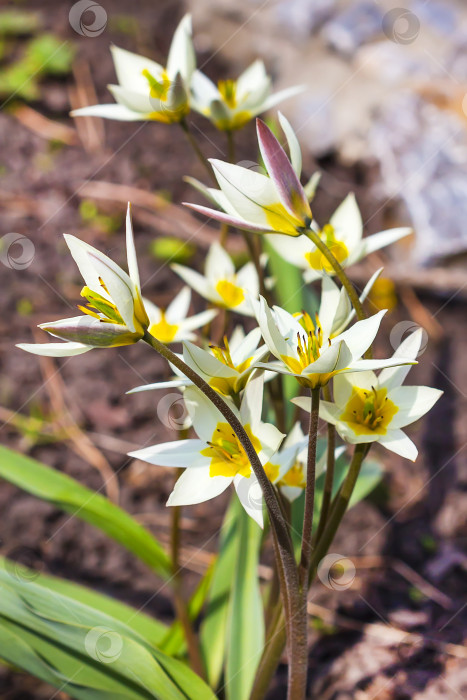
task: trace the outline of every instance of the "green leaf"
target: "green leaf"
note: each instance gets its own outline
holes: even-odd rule
[[[238,498],[234,495],[225,516],[220,535],[218,555],[214,568],[203,621],[200,628],[200,643],[208,680],[211,687],[217,688],[221,678],[225,656],[230,597],[233,581],[237,557],[238,543],[238,518],[239,512],[235,502]]]
[[[96,527],[137,556],[162,578],[167,579],[171,578],[171,569],[170,560],[162,546],[151,534],[127,513],[102,495],[85,487],[72,478],[34,460],[1,446],[0,447],[0,476],[31,494],[48,502]]]
[[[238,511],[238,526],[236,534],[237,556],[230,604],[225,675],[226,700],[248,700],[253,684],[256,672],[264,647],[264,614],[258,575],[259,556],[263,532],[256,522],[245,512],[239,501],[235,499],[235,507]]]
[[[160,649],[170,656],[179,656],[185,654],[187,648],[185,636],[181,623],[177,620],[171,626],[158,645]],[[196,621],[200,614],[205,601],[209,592],[212,578],[213,568],[212,565],[206,572],[202,578],[190,599],[187,606],[189,619],[192,623]]]
[[[0,657],[9,663],[16,665],[63,690],[72,697],[85,700],[108,700],[115,698],[138,700],[153,698],[160,700],[215,700],[215,696],[205,683],[181,662],[170,658],[151,645],[133,629],[116,618],[62,594],[47,589],[30,581],[19,581],[6,570],[0,570]]]
[[[131,627],[136,633],[140,635],[151,645],[161,647],[161,642],[166,636],[169,630],[167,626],[142,612],[115,599],[73,582],[33,570],[20,563],[5,558],[0,555],[0,571],[5,571],[12,579],[27,581],[33,581],[37,585],[49,590],[68,596],[84,604],[108,614]]]

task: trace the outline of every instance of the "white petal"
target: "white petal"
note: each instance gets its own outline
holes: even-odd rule
[[[149,118],[149,115],[144,113],[136,112],[121,104],[116,103],[92,105],[71,111],[69,116],[76,117],[94,117],[111,119],[119,121],[143,121]]]
[[[97,253],[91,252],[89,255],[92,264],[98,276],[102,279],[107,290],[113,302],[116,306],[125,324],[131,331],[135,331],[135,326],[134,322],[135,314],[135,290],[134,283],[126,273],[117,265],[106,256],[98,252]],[[101,289],[101,285],[93,291]]]
[[[184,350],[183,354],[184,360],[190,367],[204,378],[208,379],[212,377],[223,377],[227,378],[238,375],[236,371],[228,367],[215,357],[212,353],[202,349],[187,340],[184,344]]]
[[[252,231],[262,233],[269,233],[271,229],[270,225],[256,223],[251,220],[244,220],[240,215],[235,216],[206,207],[185,202],[182,202],[183,205],[195,211],[213,219],[240,229],[241,230]],[[228,209],[233,209],[230,205]]]
[[[192,330],[199,328],[210,322],[218,313],[218,309],[208,309],[207,311],[201,312],[183,320],[181,326],[180,331],[176,335],[177,339],[181,339],[181,335]]]
[[[348,316],[352,308],[345,288],[339,289],[332,279],[329,275],[324,275],[322,281],[322,287],[320,308],[318,313],[323,332],[323,340],[325,343],[330,336],[337,334],[337,330],[345,327],[345,320]]]
[[[188,439],[173,441],[151,446],[128,453],[130,457],[144,461],[154,465],[169,467],[187,467],[187,466],[199,468],[205,465],[209,462],[208,458],[204,457],[200,454],[201,450],[205,449],[206,443],[202,440]]]
[[[259,283],[257,271],[253,262],[249,262],[240,269],[237,274],[237,284],[255,298],[257,298],[259,294]]]
[[[147,118],[153,111],[157,111],[159,101],[150,97],[149,88],[146,93],[137,92],[123,88],[118,85],[109,85],[108,88],[117,103],[125,107],[130,110],[143,115]]]
[[[234,478],[234,485],[239,499],[247,514],[255,520],[262,529],[263,525],[263,498],[261,488],[253,471],[249,478],[238,475]]]
[[[280,487],[280,491],[290,503],[293,503],[304,491],[302,488],[298,487],[287,486],[281,485]]]
[[[264,208],[270,205],[278,204],[280,200],[272,182],[267,176],[250,169],[214,159],[209,159],[214,169],[214,173],[221,189],[224,193],[239,216],[249,222],[263,226],[268,225],[267,217]]]
[[[206,442],[211,441],[214,432],[219,422],[226,423],[227,421],[220,412],[202,392],[194,386],[189,386],[184,393],[184,398],[186,406],[192,420],[194,428],[199,437]],[[239,412],[231,402],[228,405],[232,412],[239,418]]]
[[[69,234],[64,234],[64,237],[73,258],[86,284],[91,290],[96,291],[109,300],[109,295],[102,288],[100,283],[99,276],[92,263],[89,253],[101,254],[98,250],[85,242]]]
[[[423,338],[423,329],[419,328],[403,341],[396,350],[393,356],[394,358],[403,357],[414,361],[418,355]],[[380,374],[379,380],[381,386],[385,386],[388,390],[401,385],[404,381],[412,365],[407,365],[384,370]]]
[[[257,320],[264,339],[271,353],[280,359],[282,355],[288,356],[293,354],[290,348],[279,331],[271,311],[267,303],[263,297],[260,297],[260,304],[256,307],[257,315]]]
[[[243,397],[240,409],[240,414],[243,425],[250,424],[254,430],[256,426],[260,423],[263,404],[264,378],[264,375],[262,374],[256,374],[246,387]]]
[[[236,326],[229,341],[229,345],[233,362],[237,365],[252,357],[261,339],[261,332],[258,326],[245,335],[242,326]]]
[[[269,96],[263,103],[261,107],[262,112],[270,110],[270,109],[286,99],[293,97],[303,92],[307,88],[303,84],[298,86],[293,86],[279,91]]]
[[[167,307],[166,312],[166,319],[169,324],[180,324],[186,317],[189,310],[191,299],[191,292],[190,287],[184,286]]]
[[[240,75],[237,81],[237,93],[240,98],[245,97],[250,93],[255,92],[262,88],[262,87],[265,82],[269,84],[268,78],[263,61],[258,59],[257,59],[244,71]]]
[[[359,360],[352,362],[352,371],[357,372],[379,369],[401,365],[407,365],[411,366],[418,363],[417,362],[404,358],[400,358],[390,357],[392,358],[383,359]]]
[[[115,46],[111,46],[111,52],[119,84],[128,89],[139,91],[146,91],[149,95],[149,85],[147,79],[143,76],[143,71],[147,70],[154,78],[158,79],[163,70],[161,65],[152,60],[121,48]]]
[[[210,466],[193,469],[187,468],[177,481],[167,503],[168,506],[193,505],[215,498],[226,490],[232,482],[232,478],[220,476],[210,477],[209,472]]]
[[[218,243],[214,242],[210,248],[206,259],[205,268],[205,274],[208,280],[216,282],[219,280],[224,280],[229,278],[235,274],[235,267],[232,260],[226,250]]]
[[[400,386],[393,389],[389,392],[388,398],[400,409],[391,422],[390,428],[402,428],[416,421],[428,412],[439,399],[442,396],[443,392],[437,389],[424,386]]]
[[[344,341],[340,341],[339,343],[335,343],[322,352],[321,356],[314,362],[309,365],[303,370],[302,375],[321,374],[326,374],[341,369],[341,370],[348,367],[352,359],[351,352]]]
[[[358,245],[362,237],[363,229],[363,225],[360,212],[354,194],[349,194],[337,209],[331,218],[330,223],[335,230],[335,236],[338,241],[343,241],[348,249],[349,253]]]
[[[377,233],[367,237],[362,240],[362,257],[393,243],[413,233],[413,229],[406,227],[391,229]]]
[[[304,187],[305,194],[309,200],[313,199],[322,176],[321,172],[317,171],[312,175],[307,183]]]
[[[185,282],[203,297],[210,300],[217,300],[217,299],[210,284],[203,275],[185,266],[177,264],[172,264],[171,266],[172,270],[178,274]]]
[[[285,134],[289,149],[291,164],[300,179],[302,167],[302,158],[301,149],[296,135],[291,125],[284,115],[279,110],[278,115],[280,124]]]
[[[354,359],[360,358],[371,345],[379,329],[383,317],[388,310],[383,310],[366,319],[356,323],[349,329],[334,338],[333,342],[337,342],[344,340],[349,348]]]
[[[192,76],[190,85],[192,93],[192,107],[205,115],[205,111],[209,106],[212,101],[220,99],[220,95],[216,86],[206,75],[199,70],[195,70]]]
[[[89,346],[74,342],[66,342],[63,343],[26,344],[28,343],[17,344],[16,347],[36,355],[51,357],[64,357],[78,355],[87,352],[93,348]]]
[[[267,238],[267,243],[271,245],[274,250],[285,260],[295,266],[306,270],[309,268],[309,264],[305,257],[306,254],[312,252],[315,248],[308,236],[302,235],[295,237],[292,242],[290,235],[276,234],[270,234]]]
[[[129,202],[128,204],[126,218],[126,240],[127,258],[129,275],[135,286],[139,292],[141,289],[138,265],[135,246],[131,213],[131,206]]]
[[[320,403],[319,412],[320,418],[331,424],[336,425],[339,420],[341,414],[341,410],[339,408],[336,404],[326,401],[321,401]],[[311,401],[308,411],[309,413],[311,410]]]
[[[415,461],[418,455],[418,451],[415,445],[402,430],[397,429],[395,430],[389,430],[386,435],[381,437],[379,441],[381,445],[401,456],[411,460]]]
[[[126,392],[127,395],[148,391],[170,388],[178,388],[184,386],[188,386],[193,383],[186,378],[182,379],[180,378],[166,381],[149,384],[142,385],[134,388]]]
[[[189,82],[196,67],[196,60],[192,40],[192,32],[191,15],[187,14],[182,19],[175,32],[171,44],[167,61],[167,73],[172,80],[178,72],[186,82]]]

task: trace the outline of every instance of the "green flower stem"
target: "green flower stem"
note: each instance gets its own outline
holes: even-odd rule
[[[314,509],[315,486],[316,474],[316,455],[318,424],[319,417],[320,387],[311,389],[311,409],[309,423],[307,467],[307,479],[305,495],[305,506],[303,526],[300,568],[299,566],[300,583],[306,592],[311,557],[312,543],[312,529]]]
[[[312,579],[315,574],[320,561],[325,555],[331,545],[338,528],[347,508],[360,472],[362,463],[369,450],[368,444],[358,444],[355,448],[353,457],[351,462],[345,479],[332,505],[328,520],[321,537],[318,541],[313,553],[310,570]]]
[[[305,694],[307,663],[306,624],[306,606],[300,588],[293,547],[288,526],[284,518],[273,486],[266,474],[255,450],[241,422],[218,393],[195,372],[180,358],[162,343],[146,331],[143,340],[178,369],[200,389],[220,412],[235,432],[248,458],[262,490],[268,511],[284,575],[284,583],[282,594],[285,609],[289,619],[288,629],[289,681],[288,700],[304,700]]]
[[[190,129],[188,123],[186,119],[182,119],[179,123],[189,143],[196,155],[198,159],[206,170],[211,180],[216,188],[218,185],[211,165],[207,159],[204,155],[196,139]]]
[[[301,229],[304,234],[310,239],[323,255],[333,268],[336,275],[347,292],[359,320],[363,320],[367,317],[354,286],[350,281],[342,267],[331,251],[321,239],[317,233],[311,229]]]
[[[328,422],[327,427],[327,463],[323,493],[319,523],[316,533],[316,540],[319,540],[326,524],[331,502],[334,477],[335,463],[335,455],[336,435],[335,426]],[[326,401],[332,401],[330,386],[329,388],[329,383],[323,387],[323,396]]]

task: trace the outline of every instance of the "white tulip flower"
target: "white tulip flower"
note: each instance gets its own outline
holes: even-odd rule
[[[263,516],[261,490],[244,449],[230,426],[219,411],[197,387],[187,387],[184,392],[184,399],[198,439],[179,440],[149,447],[129,454],[134,457],[158,466],[186,468],[176,483],[167,503],[168,506],[197,504],[218,496],[233,484],[246,511],[262,528]],[[248,384],[239,411],[231,404],[231,409],[242,423],[262,464],[266,465],[277,451],[284,436],[274,425],[264,423],[260,420],[263,398],[263,376],[258,376]]]
[[[90,106],[75,110],[70,115],[74,117],[81,116],[93,116],[123,121],[153,120],[165,123],[181,122],[188,113],[190,108],[189,84],[196,67],[196,62],[192,39],[191,15],[186,15],[181,21],[174,34],[165,67],[152,60],[112,45],[111,50],[119,85],[108,85],[109,89],[117,103]]]
[[[409,363],[416,364],[411,358],[396,357],[385,359],[360,359],[371,345],[376,335],[386,310],[381,311],[365,320],[359,321],[350,328],[332,337],[333,328],[336,318],[336,311],[329,313],[326,308],[323,317],[316,315],[315,323],[305,311],[297,317],[276,306],[272,310],[261,296],[259,302],[254,302],[256,316],[264,339],[271,353],[277,358],[277,362],[262,363],[258,362],[256,366],[283,374],[295,376],[301,385],[311,388],[325,385],[331,378],[340,373],[370,370]]]
[[[290,160],[271,130],[261,120],[257,118],[257,132],[260,150],[266,169],[266,174],[259,172],[260,168],[252,169],[214,159],[210,159],[220,190],[209,188],[208,193],[222,211],[194,204],[184,203],[188,207],[217,220],[244,230],[262,233],[280,233],[298,237],[311,223],[312,215],[307,196],[300,182],[302,156],[297,139],[288,121],[281,114],[279,118],[289,146]]]
[[[378,376],[372,371],[339,375],[334,379],[334,402],[322,401],[320,405],[320,416],[328,422],[333,424],[342,439],[351,444],[369,443],[378,442],[388,449],[415,462],[418,453],[415,444],[401,429],[413,423],[427,413],[439,399],[443,392],[437,389],[424,386],[401,386],[411,366],[403,366],[383,370]],[[398,348],[394,354],[395,358],[415,358],[419,352],[423,331],[419,329],[408,337]],[[292,401],[309,412],[311,405],[309,399],[301,397]]]
[[[363,238],[363,224],[359,208],[354,195],[350,193],[333,214],[329,222],[321,230],[313,220],[311,226],[326,245],[337,260],[344,268],[353,264],[370,254],[405,237],[413,232],[411,228],[405,227],[390,229]],[[304,271],[304,278],[305,282],[311,282],[325,275],[334,275],[334,269],[329,262],[306,235],[301,235],[291,244],[289,235],[275,234],[268,237],[268,241],[271,245],[282,258]]]
[[[191,290],[185,286],[181,290],[174,298],[166,309],[162,309],[146,299],[144,299],[145,308],[149,318],[149,325],[148,329],[149,333],[162,342],[167,344],[189,340],[195,340],[196,336],[192,331],[199,328],[212,320],[218,313],[216,309],[207,310],[193,316],[188,316],[191,299]]]
[[[303,91],[303,86],[291,87],[271,95],[271,79],[267,74],[264,64],[261,60],[257,60],[241,74],[237,80],[219,80],[216,86],[208,77],[198,70],[194,72],[191,83],[192,101],[193,109],[205,116],[220,130],[231,131],[241,128],[252,119],[261,113],[267,111],[280,102]]]
[[[107,256],[88,244],[73,236],[65,234],[65,240],[86,284],[81,293],[87,302],[87,306],[78,306],[85,315],[43,324],[38,326],[54,336],[68,342],[62,343],[30,344],[19,344],[18,347],[34,354],[58,357],[77,355],[98,347],[116,347],[134,343],[142,338],[149,324],[149,320],[141,295],[141,288],[133,234],[130,205],[128,205],[126,221],[126,240],[129,275]]]
[[[211,245],[206,261],[204,275],[179,264],[172,264],[172,269],[189,285],[203,297],[219,307],[228,309],[247,316],[254,316],[253,311],[249,300],[250,296],[257,298],[259,291],[259,285],[258,276],[253,262],[249,262],[236,273],[233,261],[221,245],[216,242]]]

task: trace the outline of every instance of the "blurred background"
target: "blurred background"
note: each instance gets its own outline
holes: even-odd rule
[[[14,343],[45,339],[36,324],[73,314],[82,284],[62,238],[63,232],[73,233],[124,262],[124,205],[132,199],[144,294],[160,305],[167,304],[181,284],[166,264],[172,259],[199,266],[217,233],[210,225],[195,235],[199,221],[176,204],[198,198],[181,178],[187,174],[205,177],[176,128],[154,123],[124,123],[68,117],[69,109],[112,100],[105,85],[115,79],[109,48],[111,42],[163,62],[175,27],[185,11],[192,11],[198,64],[212,79],[235,77],[257,57],[263,58],[277,88],[303,83],[308,90],[281,106],[297,132],[304,154],[305,174],[323,173],[313,212],[325,221],[349,191],[356,193],[368,234],[390,226],[412,224],[416,235],[350,269],[352,279],[360,288],[380,264],[386,268],[371,297],[373,308],[389,308],[376,351],[387,357],[416,326],[424,329],[421,362],[411,373],[411,382],[443,388],[444,396],[424,421],[409,432],[421,450],[415,465],[383,451],[384,480],[367,500],[351,511],[332,549],[355,565],[355,577],[338,591],[319,582],[312,588],[310,619],[313,630],[310,663],[313,691],[321,699],[467,698],[467,653],[464,645],[467,616],[466,555],[467,325],[467,6],[454,0],[247,0],[130,0],[63,2],[3,2],[0,9],[0,331],[0,429],[2,442],[61,470],[116,499],[167,543],[170,517],[165,505],[173,481],[169,471],[127,459],[127,451],[176,436],[184,420],[178,393],[124,396],[130,388],[168,375],[166,366],[139,345],[55,362],[15,350]],[[34,568],[90,585],[167,620],[172,609],[163,589],[153,596],[158,583],[139,563],[98,532],[4,483],[0,483],[1,553]],[[183,511],[183,558],[190,586],[210,562],[226,501],[222,498]],[[26,676],[0,666],[0,697],[7,699],[68,697]],[[225,140],[206,121],[191,115],[192,126],[206,155],[221,158],[227,155]],[[250,125],[238,134],[238,160],[257,160],[255,131]],[[285,669],[281,668],[269,698],[284,698]],[[235,238],[230,251],[240,260],[244,250]]]

